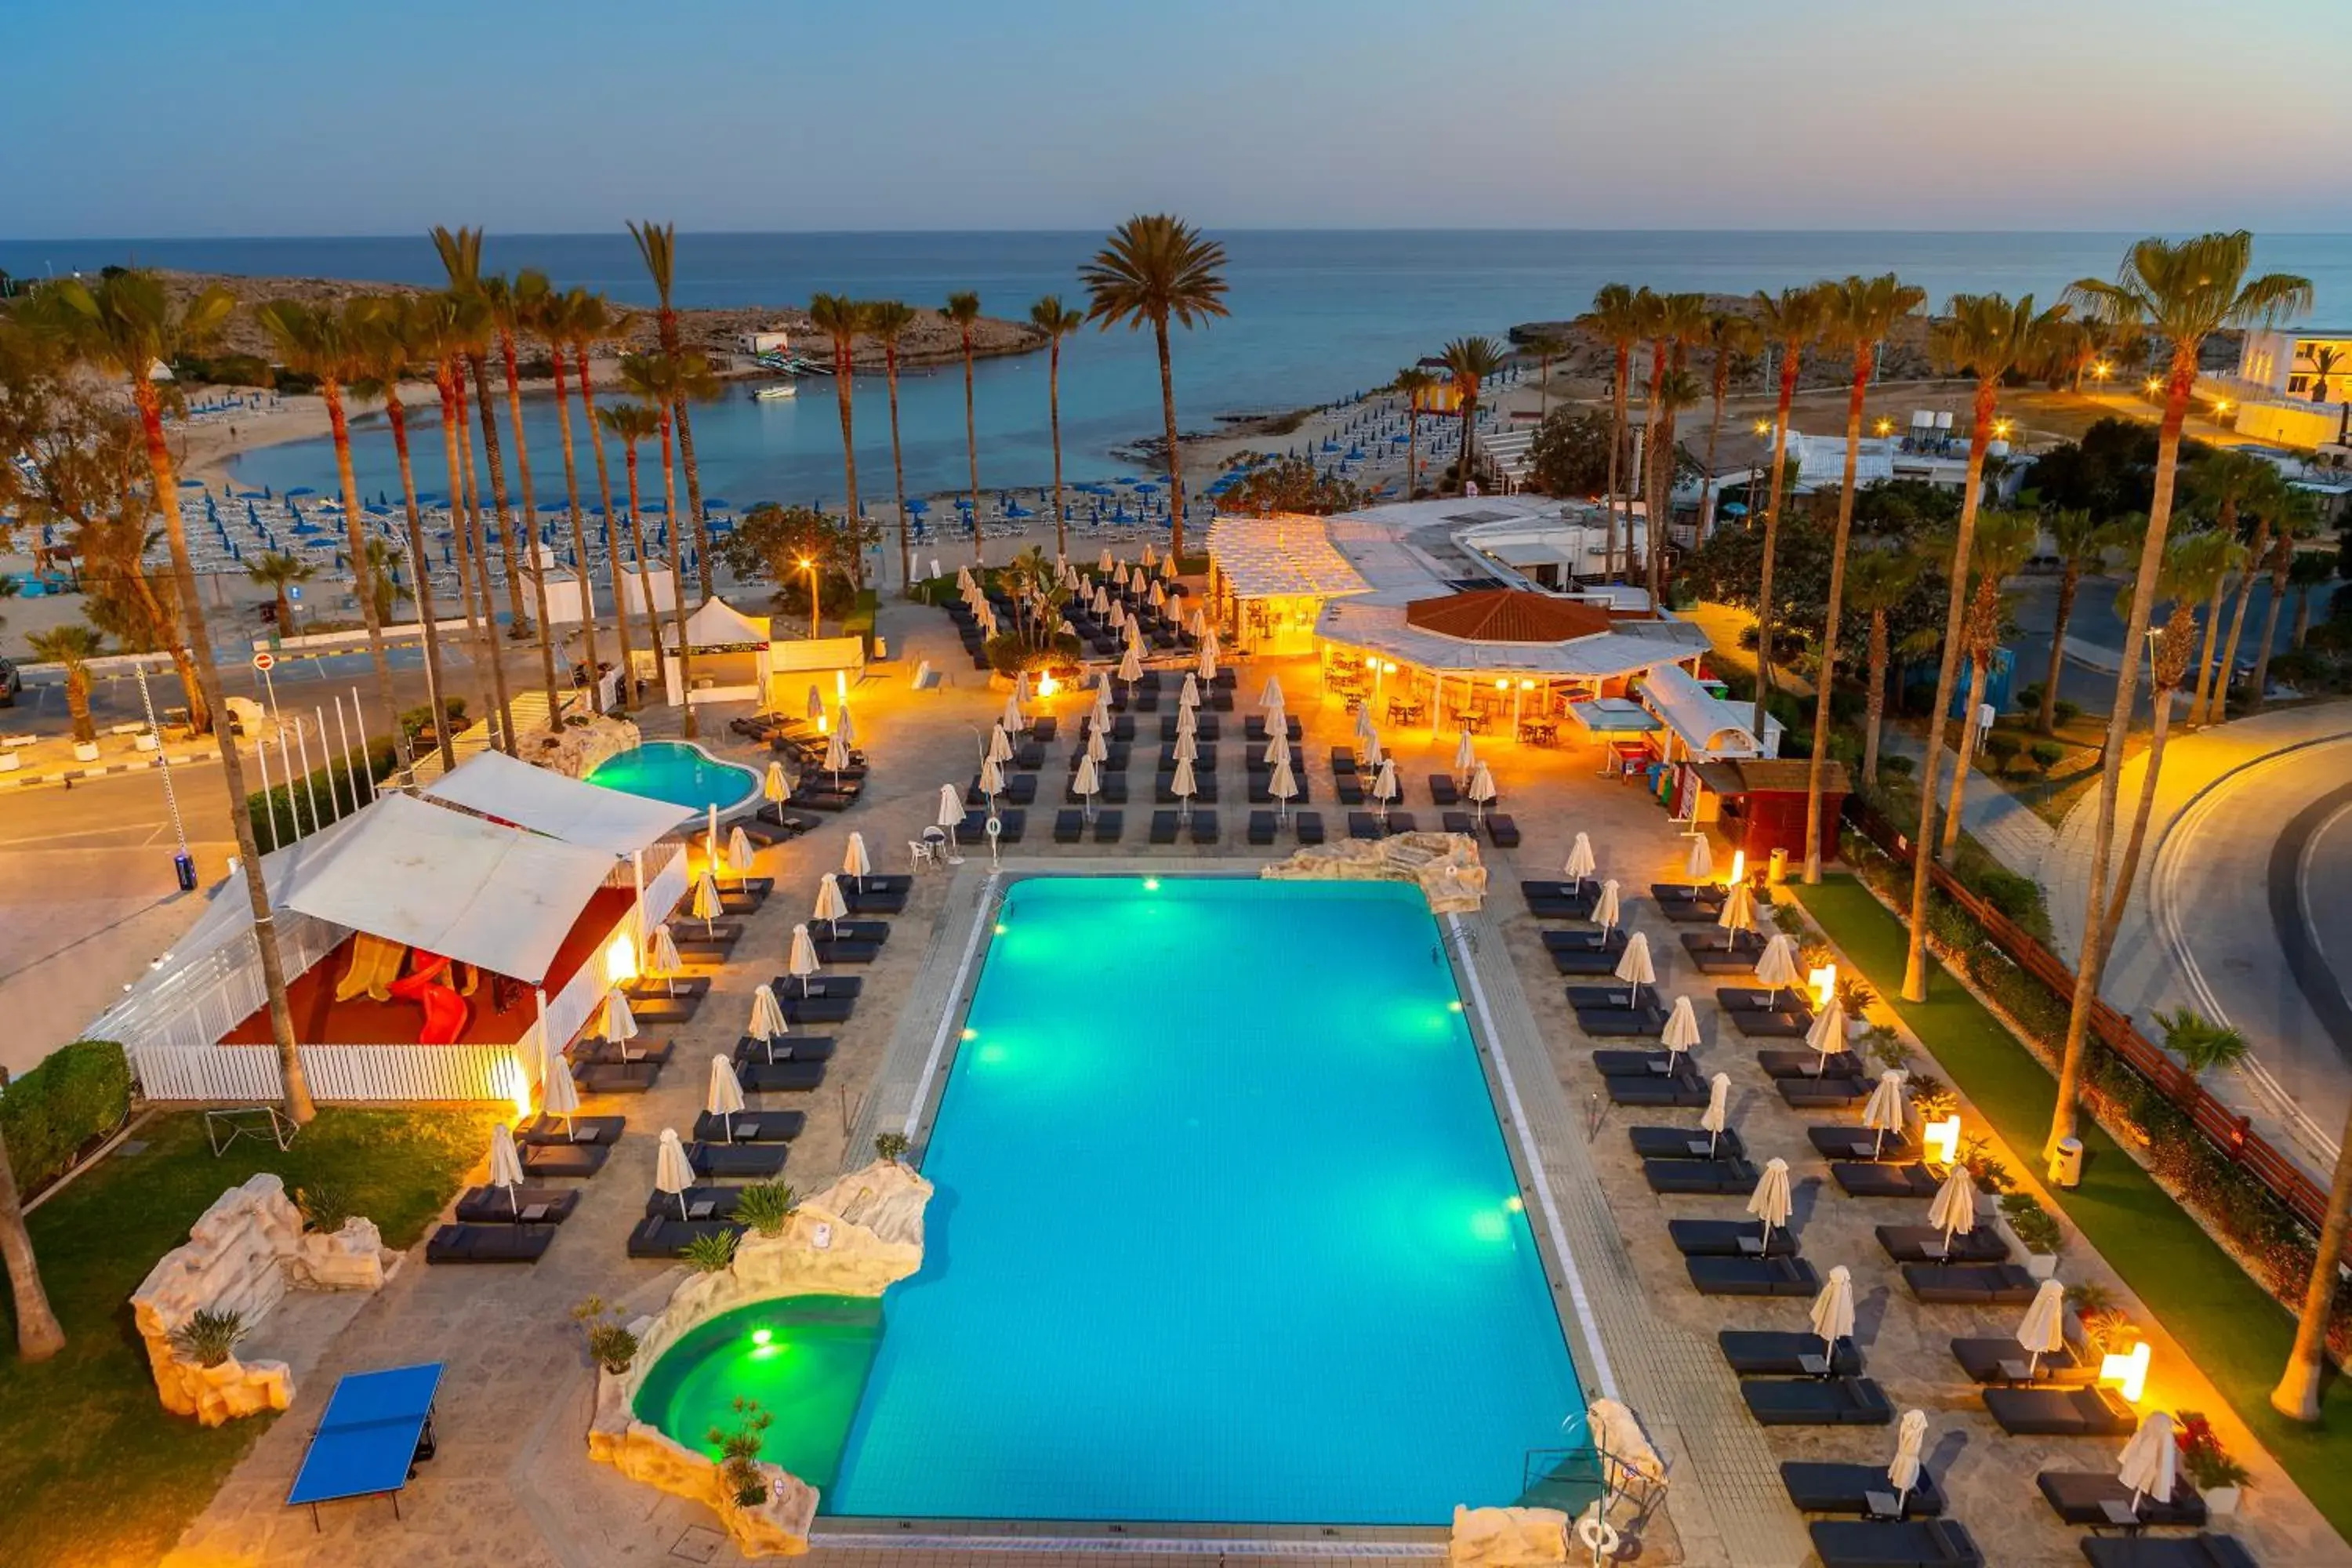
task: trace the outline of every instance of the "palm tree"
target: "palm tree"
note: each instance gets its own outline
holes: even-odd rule
[[[291,300],[272,300],[258,306],[256,315],[272,339],[281,363],[292,371],[316,377],[328,416],[338,475],[349,555],[355,579],[380,700],[402,764],[411,762],[405,730],[398,721],[399,711],[383,632],[383,616],[364,579],[366,553],[362,509],[352,460],[351,439],[344,398],[345,382],[365,374],[368,365],[362,343],[368,308],[363,300],[348,300],[340,312]],[[281,609],[281,630],[290,631]]]
[[[1612,344],[1614,357],[1612,383],[1612,429],[1606,485],[1607,517],[1602,569],[1604,580],[1614,580],[1617,571],[1618,511],[1617,505],[1620,455],[1626,437],[1628,416],[1627,399],[1633,347],[1643,337],[1643,309],[1633,289],[1622,283],[1609,283],[1595,292],[1591,309],[1576,319],[1575,324],[1602,337]],[[1625,531],[1630,557],[1630,519]]]
[[[1916,552],[1895,549],[1856,549],[1849,566],[1848,609],[1868,619],[1866,712],[1862,775],[1864,789],[1875,787],[1890,658],[1890,613],[1906,601],[1926,564]]]
[[[2312,363],[2314,373],[2310,401],[2315,404],[2328,403],[2329,380],[2336,372],[2336,367],[2344,362],[2344,353],[2334,345],[2319,345],[2306,351],[2303,356]]]
[[[2035,724],[2042,735],[2053,734],[2058,689],[2063,661],[2064,643],[2084,573],[2102,563],[2108,552],[2127,542],[2123,529],[2116,523],[2095,521],[2087,510],[2067,510],[2048,514],[2042,527],[2053,539],[2061,571],[2053,626],[2051,634],[2051,653]]]
[[[69,356],[94,371],[126,382],[141,425],[155,503],[163,514],[175,587],[205,710],[215,716],[226,711],[220,679],[186,537],[175,468],[163,424],[163,395],[152,373],[188,352],[198,351],[217,333],[235,308],[234,297],[215,286],[175,308],[152,273],[126,269],[91,286],[76,278],[44,285],[28,308],[34,324],[57,339]],[[220,754],[227,810],[251,908],[254,934],[283,1081],[286,1114],[299,1125],[316,1116],[296,1041],[272,908],[263,872],[233,726],[219,727]]]
[[[1805,289],[1784,289],[1776,296],[1759,290],[1753,296],[1760,333],[1781,349],[1769,496],[1766,510],[1758,595],[1759,639],[1758,674],[1752,726],[1759,743],[1767,735],[1767,705],[1772,679],[1775,620],[1774,571],[1787,470],[1787,444],[1791,405],[1798,383],[1803,352],[1821,338],[1828,310],[1822,285]]]
[[[683,362],[677,314],[672,302],[676,274],[676,240],[674,225],[646,222],[626,225],[656,290],[658,304],[656,318],[658,336],[663,353]],[[706,601],[713,595],[712,569],[689,414],[683,401],[672,409],[679,457],[683,464],[694,539],[701,598]]]
[[[613,311],[604,296],[575,289],[567,299],[565,341],[572,351],[590,445],[595,459],[609,574],[614,584],[621,672],[617,688],[619,707],[625,712],[632,706],[633,657],[619,567],[620,554],[608,465],[603,441],[604,423],[600,421],[594,399],[590,357],[594,343],[615,335],[626,323],[626,318]],[[583,592],[588,569],[583,561]]]
[[[2031,294],[2014,302],[1998,294],[1953,296],[1929,333],[1930,358],[1948,374],[1970,373],[1976,380],[1963,498],[1948,565],[1948,584],[1945,631],[1922,767],[1920,815],[1914,843],[1924,847],[1933,840],[1938,777],[1948,715],[1956,686],[1968,592],[1968,564],[1974,556],[1973,535],[1982,500],[1985,465],[2001,381],[2012,370],[2047,363],[2052,339],[2067,314],[2063,305],[2036,313]],[[1902,995],[1919,1002],[1927,995],[1926,944],[1928,856],[1915,854],[1908,921],[1908,946]]]
[[[374,605],[380,620],[391,621],[400,599],[414,597],[410,590],[399,581],[398,573],[403,557],[397,547],[383,538],[370,537],[365,542],[364,593]]]
[[[686,528],[678,516],[673,458],[674,413],[691,400],[715,395],[719,388],[707,361],[696,353],[676,357],[664,353],[625,356],[621,363],[622,379],[633,393],[654,406],[659,417],[665,513],[669,521],[673,583],[680,588],[673,594],[673,616],[677,645],[682,735],[690,741],[698,735],[698,724],[690,697],[692,689],[685,600],[683,590]]]
[[[638,447],[643,441],[656,437],[661,431],[661,418],[653,408],[632,403],[623,403],[600,412],[598,416],[604,428],[624,443],[627,500],[627,531],[631,542],[646,621],[648,646],[658,666],[658,622],[647,579],[647,566],[639,512]],[[616,587],[617,616],[624,645],[624,658],[627,658],[627,616],[625,597],[618,593],[621,575],[618,534],[614,533],[608,552]]]
[[[88,661],[103,654],[104,638],[98,631],[85,625],[70,623],[29,635],[27,642],[37,659],[58,664],[62,668],[73,739],[79,743],[94,742],[98,735],[89,710],[90,682]]]
[[[868,303],[866,329],[881,345],[884,356],[891,431],[894,486],[897,509],[901,595],[912,594],[912,566],[908,520],[904,484],[898,395],[899,358],[903,335],[915,321],[915,311],[902,301],[891,300]],[[1059,493],[1057,488],[1057,531],[1059,527]]]
[[[562,293],[550,287],[539,291],[523,324],[539,335],[548,347],[559,421],[574,569],[577,575],[583,639],[583,656],[592,707],[596,701],[598,658],[594,591],[580,498],[576,456],[570,410],[564,353],[572,338],[573,316],[588,296],[579,288]],[[520,276],[528,279],[538,275],[527,271]]]
[[[867,306],[845,296],[820,293],[812,298],[808,310],[814,326],[831,339],[839,416],[843,439],[846,503],[845,514],[854,531],[860,514],[854,443],[853,409],[853,357],[856,336],[866,330]],[[863,549],[853,550],[852,571],[854,582],[863,586]]]
[[[2310,626],[2310,596],[2313,590],[2333,582],[2338,574],[2336,559],[2316,554],[2296,553],[2290,563],[2289,583],[2294,594],[2296,606],[2290,643],[2294,650],[2301,651],[2305,647]]]
[[[530,635],[531,626],[521,599],[522,557],[510,508],[497,419],[491,400],[488,366],[488,345],[499,328],[496,308],[479,268],[482,230],[461,227],[454,231],[436,226],[430,234],[448,277],[450,292],[474,300],[480,309],[465,318],[468,330],[462,344],[465,367],[470,371],[473,395],[482,437],[483,460],[488,471],[501,550],[510,619],[508,636],[518,641]],[[477,552],[485,576],[485,599],[488,595],[488,555]]]
[[[1195,228],[1172,215],[1134,216],[1113,231],[1105,246],[1079,273],[1089,295],[1088,317],[1099,321],[1104,330],[1123,320],[1134,331],[1149,321],[1154,331],[1160,374],[1167,468],[1171,497],[1171,555],[1182,555],[1186,508],[1168,331],[1171,320],[1188,329],[1229,313],[1224,303],[1226,255],[1222,245],[1203,238]]]
[[[478,297],[452,290],[426,298],[415,319],[417,349],[433,365],[440,409],[453,526],[458,547],[460,592],[483,682],[486,723],[493,722],[499,748],[515,756],[516,742],[503,666],[497,642],[495,614],[478,493],[469,489],[469,451],[464,374],[469,345],[480,341],[487,329],[485,309]]]
[[[1648,510],[1654,476],[1654,458],[1661,417],[1658,404],[1658,388],[1665,372],[1671,345],[1664,321],[1665,298],[1644,286],[1636,290],[1633,308],[1650,348],[1651,360],[1646,383],[1645,423],[1641,445],[1640,473],[1632,485]],[[1644,557],[1653,552],[1659,534],[1654,514],[1644,520]],[[1631,568],[1633,553],[1629,500],[1626,549],[1627,566]]]
[[[1409,501],[1416,495],[1419,468],[1417,452],[1418,423],[1426,396],[1439,384],[1439,378],[1433,373],[1418,366],[1410,366],[1400,370],[1391,384],[1392,388],[1405,398],[1408,419],[1408,462],[1404,497]]]
[[[2170,344],[2152,502],[2122,646],[2137,649],[2146,637],[2172,512],[2181,434],[2197,379],[2202,343],[2216,329],[2263,324],[2309,308],[2314,292],[2308,279],[2279,273],[2247,279],[2252,236],[2241,231],[2209,234],[2176,243],[2150,237],[2133,246],[2117,280],[2082,279],[2069,291],[2105,320],[2140,324]],[[2137,679],[2137,659],[2125,659],[2119,671],[2104,754],[2090,867],[2086,933],[2104,928],[2107,904],[2126,890],[2109,885],[2124,752]],[[2077,973],[2049,1142],[2050,1149],[2074,1134],[2082,1063],[2105,952],[2087,938]]]
[[[1680,413],[1699,404],[1703,395],[1697,381],[1683,369],[1670,367],[1654,389],[1652,401],[1658,419],[1646,444],[1652,496],[1646,530],[1648,589],[1654,612],[1663,603],[1664,591],[1664,563],[1669,542],[1678,447],[1676,432]]]
[[[1474,476],[1475,413],[1483,381],[1501,369],[1507,356],[1503,346],[1491,338],[1480,335],[1453,340],[1446,344],[1441,354],[1456,396],[1460,421],[1460,447],[1458,467],[1458,486],[1465,494]]]
[[[313,564],[288,552],[271,551],[245,564],[247,576],[253,584],[271,590],[275,603],[275,621],[279,637],[295,636],[295,618],[290,597],[293,585],[313,580],[317,569]]]
[[[2326,1368],[2326,1335],[2337,1293],[2347,1229],[2352,1229],[2352,1113],[2347,1114],[2314,1261],[2298,1317],[2297,1329],[2288,1361],[2269,1397],[2273,1407],[2295,1421],[2316,1424],[2322,1416],[2321,1394]]]
[[[974,565],[982,563],[980,476],[978,464],[974,395],[974,354],[973,328],[980,315],[980,299],[976,292],[961,291],[950,293],[942,313],[958,327],[963,363],[968,454],[970,464],[970,525]]]
[[[1826,342],[1847,348],[1853,361],[1848,406],[1844,466],[1833,538],[1819,679],[1815,691],[1813,747],[1809,773],[1805,880],[1810,885],[1820,881],[1822,853],[1822,789],[1828,755],[1832,693],[1835,679],[1845,561],[1854,507],[1864,402],[1879,344],[1890,331],[1925,299],[1925,290],[1904,284],[1891,272],[1869,279],[1852,276],[1830,288]]]
[[[1704,523],[1711,520],[1716,463],[1730,378],[1738,361],[1756,353],[1763,339],[1755,322],[1744,315],[1719,311],[1709,313],[1700,340],[1710,352],[1710,390],[1712,409],[1698,515]]]
[[[520,334],[531,329],[538,311],[553,289],[543,273],[525,268],[511,283],[501,274],[482,279],[483,292],[495,327],[503,370],[507,405],[515,445],[526,545],[521,563],[532,584],[551,731],[562,732],[562,698],[548,608],[534,488],[521,413],[517,342]],[[511,576],[518,564],[510,555],[508,567]]]
[[[2288,492],[2279,470],[2272,464],[2250,454],[2225,450],[2211,453],[2189,469],[2184,479],[2193,509],[2200,515],[2211,517],[2224,535],[2235,541],[2240,535],[2242,515],[2252,512],[2256,524],[2246,559],[2258,567],[2266,562],[2273,520],[2286,503]],[[2220,625],[2218,596],[2208,616],[2205,643],[2198,663],[2194,695],[2187,722],[2191,729],[2224,717],[2230,672],[2235,668],[2235,657],[2254,579],[2252,571],[2241,571],[2225,645],[2218,668],[2214,657]]]
[[[1054,479],[1054,503],[1057,560],[1066,559],[1066,522],[1058,410],[1058,368],[1063,342],[1084,324],[1086,315],[1065,303],[1058,296],[1049,296],[1037,300],[1030,309],[1031,322],[1045,334],[1049,350],[1049,426],[1053,452]]]
[[[2312,530],[2315,522],[2307,496],[2298,493],[2280,513],[2270,552],[2271,590],[2255,658],[2247,706],[2249,713],[2261,711],[2265,705],[2267,679],[2279,619],[2296,562],[2298,538]],[[2224,668],[2235,668],[2233,658]]]
[[[1985,703],[1990,670],[2005,623],[2002,584],[2021,569],[2034,550],[2041,521],[2032,513],[1997,511],[1979,515],[1968,567],[1973,584],[1972,595],[1960,636],[1970,669],[1970,682],[1954,761],[1952,785],[1942,831],[1939,858],[1949,864],[1956,856],[1962,826],[1962,805],[1978,730],[1975,718]],[[1944,710],[1931,717],[1938,728],[1946,720]]]
[[[357,336],[364,371],[359,384],[383,397],[399,469],[429,688],[436,695],[443,689],[442,654],[420,512],[415,486],[405,408],[399,393],[399,381],[413,359],[426,357],[418,351],[418,307],[405,295],[383,295],[368,298]],[[434,714],[434,728],[444,770],[455,767],[455,758],[445,714]]]
[[[1520,346],[1522,352],[1534,357],[1538,364],[1538,426],[1548,414],[1548,393],[1549,374],[1552,363],[1570,351],[1570,342],[1558,331],[1544,327],[1530,333]]]
[[[19,1360],[40,1363],[53,1356],[66,1345],[66,1336],[47,1300],[25,1217],[4,1137],[0,1135],[0,1266],[9,1278]]]

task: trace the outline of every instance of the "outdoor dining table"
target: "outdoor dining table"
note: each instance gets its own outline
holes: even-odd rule
[[[445,1365],[436,1363],[352,1374],[340,1379],[310,1443],[286,1500],[288,1505],[309,1505],[316,1531],[320,1502],[380,1495],[389,1496],[399,1518],[398,1496],[417,1460],[431,1458],[435,1447],[432,1427],[433,1405]]]

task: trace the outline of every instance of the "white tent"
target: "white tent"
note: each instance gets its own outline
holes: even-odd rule
[[[582,782],[492,751],[477,754],[425,788],[425,796],[578,846],[621,857],[646,847],[677,826],[685,813],[675,805]]]
[[[751,669],[743,670],[740,659],[731,660],[722,682],[697,689],[692,695],[695,702],[761,700],[766,694],[773,667],[771,656],[771,629],[768,618],[745,616],[714,595],[690,615],[684,629],[684,645],[696,656],[719,657],[751,655]],[[670,623],[662,626],[666,692],[669,702],[675,706],[687,700],[678,683],[678,636]],[[713,668],[698,664],[698,678],[714,675]]]

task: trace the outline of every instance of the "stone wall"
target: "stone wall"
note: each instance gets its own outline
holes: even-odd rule
[[[1269,879],[1370,879],[1407,881],[1421,886],[1435,913],[1474,912],[1483,905],[1488,877],[1475,839],[1465,835],[1414,832],[1372,840],[1346,839],[1298,849],[1286,858],[1263,866],[1260,877]]]
[[[385,1250],[373,1223],[353,1215],[335,1234],[304,1233],[302,1217],[277,1175],[264,1173],[223,1194],[191,1228],[190,1240],[161,1258],[130,1300],[164,1408],[211,1426],[266,1409],[285,1410],[296,1393],[290,1371],[281,1361],[235,1358],[209,1369],[180,1356],[169,1338],[199,1310],[238,1313],[249,1333],[262,1324],[289,1288],[376,1290],[398,1265],[398,1256]]]
[[[1529,1564],[1554,1564],[1567,1562],[1569,1517],[1558,1510],[1540,1508],[1495,1507],[1474,1509],[1456,1506],[1449,1542],[1447,1561],[1456,1568],[1518,1568]]]
[[[634,721],[610,716],[592,716],[584,726],[567,723],[560,733],[537,727],[520,738],[519,753],[522,760],[572,778],[583,778],[603,762],[642,742],[641,731]]]

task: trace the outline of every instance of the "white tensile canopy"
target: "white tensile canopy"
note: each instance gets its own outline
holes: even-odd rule
[[[677,827],[684,814],[674,805],[592,784],[492,752],[476,754],[425,788],[425,796],[574,845],[619,856],[646,848]]]

